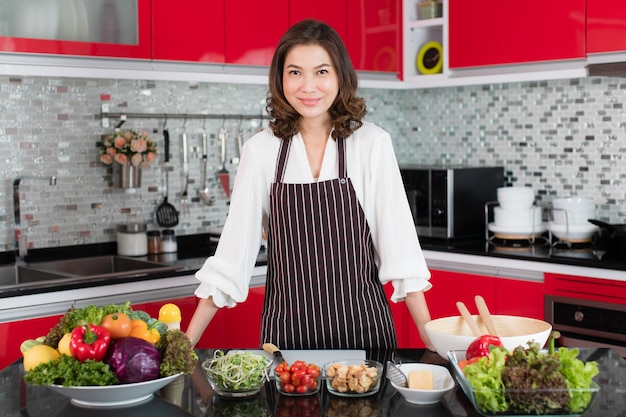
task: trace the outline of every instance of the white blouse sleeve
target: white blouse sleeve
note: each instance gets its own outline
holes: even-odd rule
[[[431,288],[429,271],[419,243],[417,234],[397,161],[389,134],[383,131],[382,135],[375,140],[370,155],[370,170],[365,187],[368,191],[368,198],[372,212],[369,219],[374,245],[376,249],[380,281],[385,283],[391,280],[394,288],[391,300],[395,302],[404,300],[407,293],[417,291],[425,291]]]
[[[262,220],[265,206],[269,205],[266,179],[262,172],[261,159],[265,155],[257,155],[246,141],[243,148],[230,202],[229,211],[215,254],[207,259],[202,267],[194,276],[201,282],[194,294],[202,299],[211,296],[218,307],[232,307],[247,299],[250,278],[259,252],[262,236]]]

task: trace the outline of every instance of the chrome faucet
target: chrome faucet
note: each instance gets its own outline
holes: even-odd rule
[[[23,180],[47,180],[51,186],[56,185],[56,177],[54,176],[47,177],[33,176],[26,176],[22,177],[14,178],[13,187],[14,217],[15,256],[16,263],[25,263],[25,258],[27,254],[27,244],[26,235],[22,235],[21,230],[20,194],[19,189],[20,185]]]

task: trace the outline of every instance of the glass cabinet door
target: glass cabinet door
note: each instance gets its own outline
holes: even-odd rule
[[[150,0],[0,0],[0,50],[7,52],[46,53],[139,58],[150,58]]]

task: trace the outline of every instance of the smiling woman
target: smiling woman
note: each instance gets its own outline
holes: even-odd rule
[[[196,294],[201,299],[186,333],[193,342],[198,340],[218,309],[246,300],[251,267],[255,263],[263,226],[268,233],[268,259],[265,300],[261,323],[261,339],[286,349],[346,349],[393,348],[398,345],[389,303],[382,284],[392,280],[394,288],[393,301],[405,301],[426,344],[431,346],[422,327],[431,318],[422,292],[430,287],[429,274],[421,251],[389,134],[381,128],[363,120],[366,110],[364,99],[357,96],[358,80],[345,46],[336,32],[325,23],[305,19],[289,29],[278,44],[270,67],[267,109],[272,120],[269,128],[258,133],[244,144],[228,215],[215,255],[209,258],[196,276],[201,282]],[[247,256],[242,256],[241,241],[248,242]],[[336,262],[345,259],[356,260],[351,263]]]

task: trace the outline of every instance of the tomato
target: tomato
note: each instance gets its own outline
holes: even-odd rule
[[[290,383],[291,379],[291,374],[288,372],[283,372],[279,374],[279,376],[280,382],[285,384]]]
[[[116,339],[123,338],[129,336],[131,329],[131,319],[127,314],[118,312],[119,313],[114,313],[105,315],[101,321],[100,326],[108,330],[109,334],[111,335],[111,339]]]
[[[295,389],[294,385],[290,384],[286,384],[282,387],[285,392],[290,393],[294,392],[295,390]]]
[[[309,391],[309,387],[305,385],[301,385],[296,388],[296,392],[300,394],[304,394],[308,392]]]

